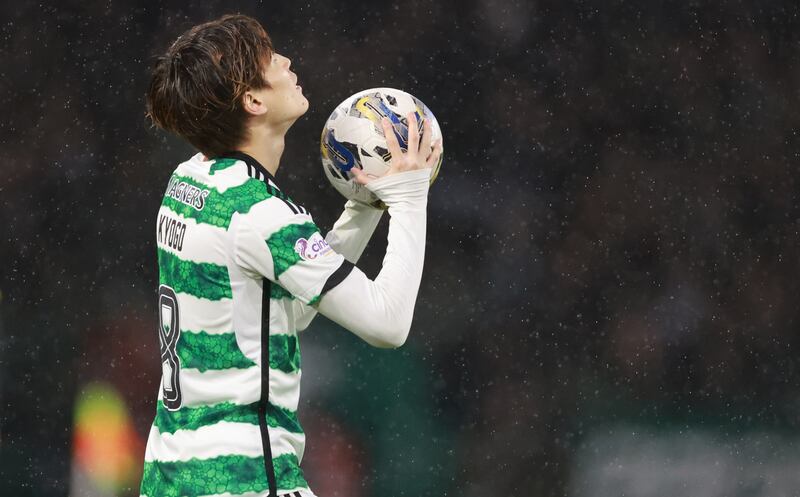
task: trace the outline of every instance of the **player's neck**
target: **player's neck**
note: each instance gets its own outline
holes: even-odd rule
[[[262,128],[250,128],[250,139],[240,146],[239,150],[249,155],[258,161],[268,172],[274,176],[280,164],[280,160],[285,146],[285,132],[277,132]]]

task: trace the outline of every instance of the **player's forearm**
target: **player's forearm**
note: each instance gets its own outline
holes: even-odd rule
[[[345,205],[345,209],[342,214],[326,237],[326,240],[333,249],[344,256],[349,262],[356,263],[365,249],[381,218],[383,211],[360,202],[349,200]]]
[[[350,200],[346,203],[342,214],[326,237],[328,244],[337,252],[341,254],[352,263],[356,263],[362,254],[372,236],[383,213],[383,210],[372,207],[364,203]],[[303,331],[308,327],[316,315],[316,310],[299,302],[296,302],[296,326],[298,331]]]
[[[319,311],[374,346],[383,347],[398,347],[404,343],[409,333],[423,268],[425,243],[427,193],[430,169],[399,174],[395,178],[387,178],[371,186],[378,195],[389,207],[390,219],[387,251],[381,271],[374,281],[370,281],[360,270],[354,269],[348,277],[325,295],[320,302]]]

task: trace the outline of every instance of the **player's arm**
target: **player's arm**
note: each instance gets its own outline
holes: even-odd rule
[[[372,236],[380,220],[383,213],[382,209],[375,208],[364,203],[352,200],[348,200],[341,215],[327,235],[325,239],[336,252],[344,256],[346,260],[354,264],[358,261]],[[295,302],[295,325],[298,332],[306,329],[317,315],[317,310],[313,307],[297,302]]]
[[[390,216],[387,251],[382,268],[375,280],[371,280],[355,266],[341,282],[322,295],[318,308],[319,312],[357,335],[372,345],[379,347],[398,347],[404,343],[408,335],[423,268],[426,224],[426,202],[431,169],[423,169],[396,174],[368,185],[387,205]]]
[[[382,268],[375,280],[371,280],[355,267],[345,278],[322,295],[318,308],[321,313],[354,333],[372,345],[380,347],[398,347],[404,343],[409,332],[423,267],[425,243],[427,195],[430,182],[431,167],[436,163],[441,152],[441,143],[431,149],[430,126],[426,121],[421,146],[414,115],[409,117],[409,153],[403,153],[388,123],[384,121],[384,131],[392,158],[390,169],[386,176],[372,181],[360,172],[355,172],[358,181],[364,184],[387,205],[390,216],[388,244]]]
[[[342,254],[348,261],[355,264],[361,256],[373,234],[383,214],[383,210],[355,200],[348,200],[341,215],[325,238],[332,248],[338,253]]]
[[[383,214],[383,210],[358,201],[348,200],[341,215],[327,235],[325,239],[336,252],[344,256],[346,260],[354,264],[358,261],[372,236]],[[308,327],[317,314],[317,310],[313,307],[297,302],[295,308],[295,324],[298,331],[303,331]]]
[[[247,216],[238,216],[232,224],[235,262],[254,277],[262,276],[279,285],[304,304],[317,305],[320,312],[359,336],[370,344],[381,347],[397,347],[404,342],[409,330],[422,270],[425,239],[425,214],[431,167],[441,152],[440,144],[432,152],[430,146],[430,133],[427,127],[423,139],[423,150],[431,150],[427,160],[418,158],[419,138],[416,127],[412,122],[408,148],[415,151],[404,155],[390,130],[389,146],[394,158],[388,175],[372,182],[367,178],[358,178],[387,204],[390,215],[389,242],[382,270],[373,282],[342,256],[328,247],[304,254],[301,247],[309,241],[318,244],[323,240],[316,227],[302,216],[294,216],[281,221],[270,219],[271,225],[264,224],[265,219],[254,207]]]

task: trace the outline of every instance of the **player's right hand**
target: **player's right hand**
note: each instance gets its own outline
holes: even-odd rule
[[[387,118],[383,118],[381,122],[389,151],[391,155],[390,166],[384,176],[421,169],[431,168],[437,163],[442,152],[441,139],[431,146],[432,134],[431,124],[428,120],[423,120],[423,134],[420,142],[418,127],[415,113],[409,113],[407,117],[408,125],[408,151],[403,151],[400,147],[391,124]],[[357,182],[361,184],[366,184],[376,178],[363,172],[360,168],[354,168],[350,170],[354,175]]]

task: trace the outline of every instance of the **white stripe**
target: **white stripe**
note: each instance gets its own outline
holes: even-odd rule
[[[186,261],[201,263],[211,263],[224,266],[227,262],[227,229],[204,223],[199,223],[194,219],[185,217],[166,206],[161,206],[156,222],[156,239],[158,243],[158,247]],[[181,230],[182,240],[181,250],[168,246],[166,239],[168,235],[167,230],[170,218],[176,219],[185,224],[185,230]],[[162,236],[158,237],[159,226],[162,231]],[[165,217],[162,224],[162,215]]]
[[[276,406],[285,408],[293,411],[297,411],[299,402],[301,371],[288,373],[270,368],[269,373],[269,401]]]
[[[270,303],[269,327],[270,331],[270,335],[281,334],[287,334],[291,330],[295,329],[293,316],[288,313],[286,306],[291,305],[292,301],[284,299],[278,301],[272,300]]]
[[[304,433],[292,433],[280,427],[268,427],[270,437],[270,441],[273,458],[286,454],[293,454],[298,457],[298,461],[302,461],[306,438]]]
[[[193,458],[206,459],[226,455],[236,454],[248,457],[255,457],[263,455],[261,443],[259,426],[246,423],[223,422],[201,427],[196,430],[179,430],[174,433],[160,433],[155,426],[151,427],[147,445],[145,461],[148,462],[156,460],[165,462],[172,461],[186,461]]]
[[[213,175],[209,175],[211,164],[215,161],[203,161],[201,156],[196,155],[189,161],[180,164],[176,170],[176,174],[189,177],[197,181],[214,188],[223,194],[227,189],[239,186],[248,180],[249,176],[247,175],[244,162],[239,160],[237,164],[222,170],[216,171]]]
[[[238,213],[248,220],[249,224],[257,229],[261,239],[266,240],[273,234],[286,226],[297,224],[302,224],[314,221],[309,214],[296,214],[291,211],[286,203],[277,197],[273,196],[257,203],[253,205],[247,213]]]
[[[185,461],[192,459],[206,459],[229,455],[239,455],[247,457],[263,456],[260,426],[255,424],[222,421],[211,425],[203,426],[195,430],[179,430],[173,433],[160,433],[156,427],[152,426],[148,437],[145,461],[150,462],[155,460],[164,462]],[[300,460],[305,440],[305,434],[293,434],[280,427],[269,427],[270,443],[273,458],[286,454],[296,454]]]
[[[204,372],[194,369],[180,369],[180,384],[183,401],[182,406],[188,407],[213,404],[221,402],[231,402],[243,405],[258,401],[261,393],[261,376],[259,367],[255,366],[245,369],[208,370]]]
[[[228,333],[232,331],[232,324],[231,315],[233,311],[233,303],[231,299],[223,299],[216,301],[200,298],[184,293],[177,293],[179,308],[180,329],[202,331],[212,334]]]
[[[209,370],[202,372],[196,369],[182,368],[180,372],[180,382],[182,398],[182,406],[189,407],[214,404],[222,402],[231,402],[242,405],[258,401],[261,396],[261,377],[259,365],[244,369],[231,368],[222,370]],[[298,407],[299,401],[301,371],[288,373],[270,368],[269,373],[270,401],[276,406],[296,411]]]
[[[262,294],[261,281],[246,277],[237,266],[229,266],[233,299],[233,327],[235,331],[237,343],[244,356],[260,365],[261,349],[261,318]]]

